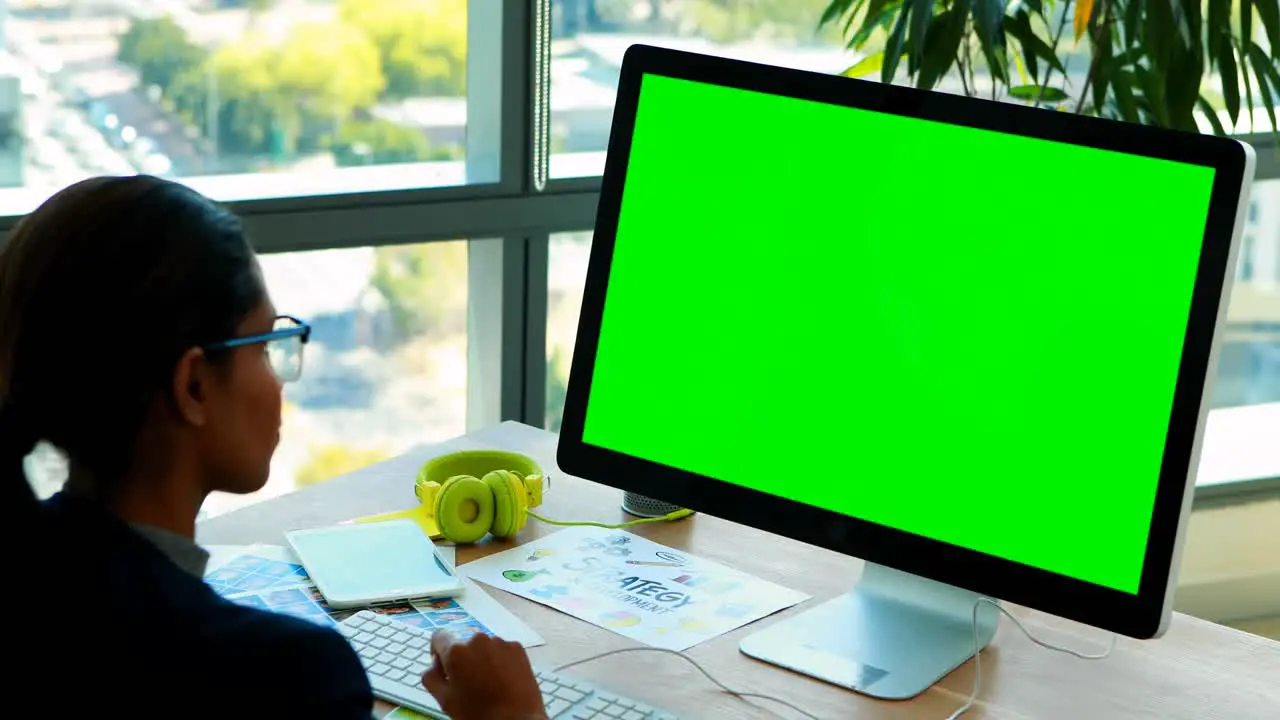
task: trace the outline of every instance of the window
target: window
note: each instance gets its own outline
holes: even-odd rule
[[[1237,280],[1246,284],[1254,279],[1254,256],[1256,240],[1252,233],[1243,235],[1237,261]]]
[[[313,325],[312,337],[304,352],[302,378],[285,385],[282,434],[266,489],[251,496],[214,495],[205,502],[204,513],[214,515],[318,482],[403,453],[416,444],[447,439],[465,432],[467,408],[468,249],[465,240],[421,244],[366,247],[264,255],[261,259],[266,284],[278,311],[305,319]],[[65,465],[57,454],[45,446],[28,460],[28,472],[41,496],[52,494],[65,478]]]
[[[666,0],[552,0],[551,149],[550,177],[595,176],[602,173],[621,61],[626,48],[636,42],[836,74],[851,66],[854,55],[841,44],[837,27],[818,28],[818,21],[830,0],[691,0],[674,3]]]
[[[1227,311],[1218,378],[1212,400],[1216,408],[1280,402],[1280,179],[1255,181],[1251,206],[1256,209],[1256,218],[1242,242],[1239,261],[1238,281],[1234,284]],[[1273,277],[1269,277],[1268,268],[1278,269]]]
[[[316,483],[402,453],[414,445],[446,439],[466,432],[468,256],[465,240],[433,243],[368,247],[264,255],[261,260],[269,292],[278,311],[305,319],[313,325],[312,338],[305,350],[302,379],[286,385],[281,442],[273,459],[271,478],[263,492],[252,498],[216,497],[206,503],[206,511],[213,515],[243,503]]]
[[[591,244],[592,232],[572,232],[552,235],[550,239],[548,271],[547,370],[545,427],[554,431],[559,431],[581,306]]]
[[[19,119],[19,134],[0,148],[0,214],[21,214],[31,209],[54,190],[90,175],[146,173],[177,178],[208,178],[193,185],[219,199],[228,200],[449,185],[497,179],[464,164],[468,144],[485,141],[467,135],[468,0],[325,0],[305,3],[214,0],[198,3],[54,5],[38,2],[13,2],[0,9],[8,56],[0,81],[14,92],[0,92],[0,118]]]

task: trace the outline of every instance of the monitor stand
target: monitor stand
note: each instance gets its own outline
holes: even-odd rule
[[[868,562],[860,580],[850,592],[787,620],[780,621],[742,640],[740,650],[749,656],[872,696],[887,699],[907,699],[922,692],[974,655],[974,607],[980,595],[948,585]],[[986,646],[995,635],[1000,610],[988,603],[978,603],[978,650]]]

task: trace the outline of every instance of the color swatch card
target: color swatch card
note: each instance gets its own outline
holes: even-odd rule
[[[338,609],[330,607],[288,548],[256,545],[241,548],[229,547],[211,548],[211,566],[205,574],[206,583],[219,594],[236,604],[294,616],[331,628],[360,609]],[[542,637],[475,584],[468,582],[464,596],[373,607],[372,611],[429,631],[444,628],[463,638],[479,633],[490,634],[531,648],[545,643]],[[442,548],[444,559],[452,564],[454,557],[454,547]]]
[[[806,594],[773,584],[711,561],[700,559],[626,532],[583,527],[565,529],[525,545],[460,566],[460,573],[473,579],[551,607],[650,646],[680,651],[808,599]]]

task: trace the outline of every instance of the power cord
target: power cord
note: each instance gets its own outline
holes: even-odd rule
[[[560,521],[547,518],[530,510],[526,509],[527,515],[543,523],[555,526],[570,527],[583,526],[596,527],[606,529],[623,529],[643,524],[677,520],[692,514],[693,510],[681,509],[663,516],[639,519],[616,524],[610,524],[597,522],[575,521]]]
[[[980,606],[984,603],[991,605],[1011,621],[1032,643],[1047,649],[1071,655],[1077,658],[1087,660],[1099,660],[1108,657],[1116,645],[1117,635],[1113,633],[1107,649],[1101,653],[1089,654],[1047,642],[1034,636],[1021,621],[995,600],[983,597],[976,600],[973,606],[972,619],[973,656],[975,664],[975,670],[973,688],[964,704],[945,719],[956,720],[973,707],[976,702],[980,689],[981,677],[981,658],[978,649],[979,640],[978,625],[978,613]]]
[[[740,698],[755,698],[771,701],[784,706],[812,720],[822,720],[817,716],[783,699],[760,693],[734,690],[715,677],[698,662],[683,653],[663,648],[638,647],[613,650],[601,653],[554,667],[553,672],[557,673],[575,666],[611,656],[634,652],[653,652],[669,654],[681,658],[691,664],[712,683],[727,694]]]
[[[1034,636],[1021,621],[995,600],[983,597],[974,602],[972,617],[973,649],[975,668],[973,688],[964,704],[945,719],[956,720],[973,707],[977,700],[981,685],[981,659],[978,650],[979,638],[978,611],[983,603],[990,604],[1011,621],[1035,645],[1086,660],[1098,660],[1108,657],[1116,645],[1117,637],[1113,632],[1107,649],[1100,653],[1090,654],[1050,643]],[[684,653],[662,648],[634,647],[604,652],[557,666],[552,671],[557,673],[572,667],[615,655],[636,652],[653,652],[673,655],[687,661],[712,683],[725,693],[742,699],[753,698],[771,701],[786,707],[812,720],[822,720],[815,715],[781,698],[760,693],[734,690],[715,677],[699,663]]]

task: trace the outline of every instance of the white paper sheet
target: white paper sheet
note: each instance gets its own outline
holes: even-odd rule
[[[630,533],[585,527],[564,529],[522,546],[463,565],[458,570],[468,577],[556,609],[651,646],[680,651],[808,599],[808,595],[764,581],[728,567],[675,550]]]

